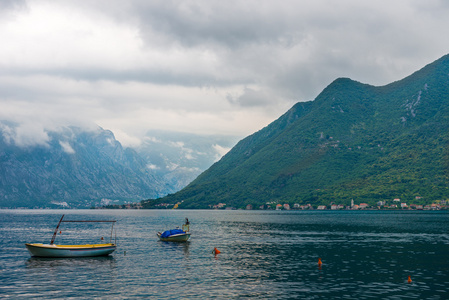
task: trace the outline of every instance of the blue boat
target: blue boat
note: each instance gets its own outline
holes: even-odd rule
[[[177,228],[177,229],[166,230],[166,231],[157,233],[158,238],[162,241],[169,242],[184,242],[188,241],[190,237],[189,224],[190,224],[187,218],[186,217],[186,222],[182,227],[182,229]]]

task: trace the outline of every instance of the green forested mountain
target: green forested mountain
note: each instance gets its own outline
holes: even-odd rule
[[[349,204],[351,200],[373,204],[378,201],[400,198],[409,203],[420,203],[449,198],[449,54],[402,80],[380,87],[364,84],[345,78],[339,78],[322,91],[314,101],[298,103],[275,122],[241,141],[226,155],[181,191],[163,198],[144,202],[144,206],[152,207],[158,203],[181,203],[179,208],[208,208],[213,204],[224,203],[233,207],[243,207],[249,204],[257,206],[268,202],[310,204]]]

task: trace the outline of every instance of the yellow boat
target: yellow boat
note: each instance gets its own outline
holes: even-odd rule
[[[108,222],[112,223],[111,236],[111,241],[112,239],[113,226],[116,221],[80,221],[76,220],[72,221],[63,221],[64,215],[63,215],[60,220],[56,228],[52,238],[50,244],[36,243],[27,243],[25,244],[28,250],[32,256],[41,257],[52,257],[56,258],[69,257],[84,257],[101,256],[105,256],[110,254],[116,250],[116,244],[114,243],[93,244],[71,245],[58,245],[54,244],[58,229],[61,223],[74,222]]]
[[[105,256],[110,254],[116,250],[116,245],[112,243],[100,244],[71,245],[57,245],[53,244],[31,243],[26,243],[25,245],[32,256],[41,257],[82,257]]]

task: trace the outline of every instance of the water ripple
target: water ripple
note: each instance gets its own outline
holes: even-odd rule
[[[447,299],[449,291],[449,213],[337,212],[194,211],[0,211],[0,234],[1,238],[0,257],[0,298],[39,298],[43,299],[114,298],[200,299],[218,298],[307,299]],[[100,258],[61,259],[30,258],[23,244],[27,242],[48,242],[62,212],[72,219],[94,218],[117,219],[118,250],[111,256]],[[156,232],[179,225],[187,216],[191,222],[192,236],[188,243],[168,243],[157,241]],[[105,234],[101,226],[63,228],[57,240],[64,242],[75,240],[96,241]],[[216,246],[222,252],[217,256],[211,252]],[[318,258],[324,263],[318,267]],[[413,283],[406,282],[409,275]]]

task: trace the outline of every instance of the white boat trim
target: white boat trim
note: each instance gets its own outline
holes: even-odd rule
[[[110,254],[116,250],[116,245],[111,243],[109,244],[97,244],[75,245],[63,245],[47,244],[31,243],[27,243],[26,246],[31,255],[37,257],[84,257],[101,256],[105,256]]]

